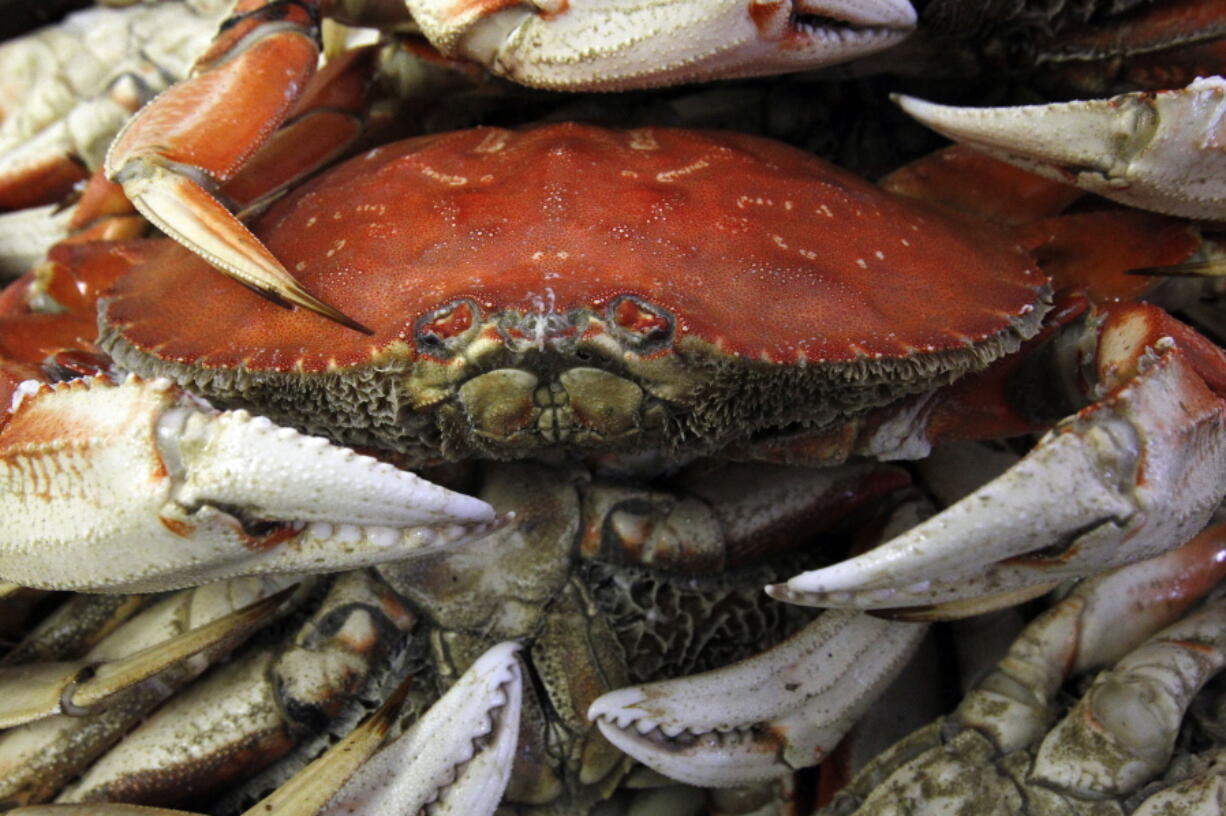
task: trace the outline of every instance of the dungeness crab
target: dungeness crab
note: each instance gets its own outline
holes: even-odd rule
[[[631,764],[613,746],[668,777],[704,787],[759,785],[819,761],[908,657],[923,627],[863,614],[865,607],[916,620],[970,613],[1033,598],[1061,581],[1161,554],[1203,529],[1226,492],[1226,354],[1154,306],[1117,297],[1147,290],[1118,274],[1129,267],[1176,265],[1208,251],[1181,221],[1114,209],[1057,217],[1078,193],[954,150],[892,176],[885,192],[782,144],[743,134],[648,127],[612,130],[574,123],[462,130],[373,147],[287,193],[244,226],[220,200],[248,203],[305,171],[299,165],[252,191],[238,170],[243,160],[285,168],[289,139],[269,137],[291,110],[349,114],[360,58],[340,67],[297,101],[317,58],[311,2],[243,2],[190,79],[158,97],[118,137],[105,164],[141,212],[189,248],[166,240],[60,245],[41,270],[5,290],[4,389],[13,402],[1,433],[0,578],[25,586],[99,592],[208,591],[229,599],[189,628],[174,610],[196,595],[174,595],[150,609],[187,633],[133,654],[109,647],[76,663],[34,663],[3,716],[0,761],[62,733],[71,753],[102,752],[131,722],[86,739],[65,722],[98,702],[116,673],[137,684],[105,710],[145,713],[162,699],[130,697],[151,676],[160,691],[183,684],[276,607],[244,603],[283,589],[294,575],[378,567],[339,579],[285,648],[256,647],[191,701],[171,703],[60,796],[64,800],[164,801],[231,780],[253,756],[287,751],[288,733],[336,708],[321,687],[351,693],[411,629],[416,658],[448,692],[407,732],[355,772],[389,729],[390,706],[258,811],[306,812],[311,801],[343,813],[439,807],[472,814],[508,807],[567,813],[594,807],[626,779]],[[935,442],[1031,432],[1050,425],[1068,412],[1017,466],[924,523],[900,471],[866,461],[923,457]],[[455,55],[488,57],[490,37],[570,18],[566,2],[525,12],[498,2],[446,9],[410,4],[423,30],[442,19]],[[836,565],[813,570],[801,545],[842,517],[890,541]],[[979,206],[970,184],[932,204],[941,179],[992,172],[998,200],[1025,189],[1025,205],[998,204],[995,227],[947,210]],[[17,805],[48,799],[76,773],[56,761],[2,793]],[[746,19],[790,48],[817,28],[758,1]],[[592,79],[598,88],[695,78],[684,70],[642,79],[634,36],[611,52],[629,80]],[[219,736],[218,713],[250,695],[276,725]],[[217,94],[258,68],[285,81],[258,85],[239,114]],[[808,621],[745,588],[759,583],[776,599],[832,609]],[[750,50],[746,63],[720,59],[710,73],[779,71]],[[1110,261],[1067,261],[1105,233],[1117,254]],[[1223,90],[1208,80],[1171,99],[1186,109]],[[70,348],[97,306],[98,346]],[[868,5],[897,26],[910,20],[906,3]],[[478,498],[431,484],[406,469],[428,469]],[[868,520],[870,500],[890,496],[901,511]],[[1037,383],[1056,379],[1054,405],[1033,398]],[[1137,249],[1118,246],[1120,230],[1146,236]],[[214,273],[196,251],[262,295]],[[756,656],[743,654],[764,638],[784,640]],[[633,686],[733,661],[708,673]],[[476,461],[466,475],[435,466]]]

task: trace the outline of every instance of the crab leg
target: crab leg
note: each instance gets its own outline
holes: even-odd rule
[[[0,733],[0,802],[22,804],[47,800],[163,700],[195,678],[220,656],[223,650],[234,647],[234,638],[230,638],[158,673],[152,680],[132,687],[101,709],[82,716],[52,715]],[[281,590],[296,580],[278,577],[238,578],[178,592],[162,599],[114,631],[84,657],[92,662],[122,659],[195,628],[199,628]],[[251,621],[241,622],[249,635]]]
[[[1226,798],[1226,749],[1218,748],[1201,755],[1197,758],[1203,769],[1148,797],[1133,812],[1133,816],[1163,816],[1167,814],[1192,814],[1196,816],[1211,816],[1221,811],[1221,804]]]
[[[99,378],[28,389],[0,435],[0,516],[25,519],[23,525],[9,525],[0,539],[0,576],[25,585],[115,591],[161,590],[240,574],[340,570],[403,557],[420,550],[482,536],[497,522],[489,505],[429,483],[412,474],[240,411],[215,412],[166,382],[130,378],[118,387]]]
[[[57,797],[60,802],[123,801],[170,804],[210,798],[284,756],[305,737],[316,736],[364,687],[388,652],[400,647],[406,629],[416,622],[390,591],[364,570],[339,575],[322,602],[288,643],[272,643],[247,650],[166,703]],[[244,762],[227,761],[227,757],[241,756]]]
[[[1217,525],[1182,547],[1151,560],[1129,565],[1082,583],[1069,596],[1029,624],[996,667],[972,689],[952,716],[915,732],[873,760],[831,803],[829,812],[870,816],[895,812],[899,801],[926,801],[934,812],[994,812],[988,802],[1017,795],[1013,781],[1000,772],[1012,768],[1023,778],[1031,761],[1028,751],[1042,739],[1049,725],[1050,708],[1064,680],[1114,662],[1176,619],[1214,587],[1226,571],[1222,556],[1226,545],[1226,526]],[[931,786],[934,779],[943,780],[938,789]]]
[[[1110,99],[1008,108],[966,109],[939,105],[906,96],[896,100],[911,116],[945,135],[1044,176],[1073,184],[1126,204],[1192,218],[1221,219],[1226,212],[1226,152],[1220,148],[1226,135],[1226,81],[1217,76],[1196,80],[1182,90],[1121,95]]]
[[[831,607],[882,609],[932,606],[972,598],[1037,594],[1054,582],[1149,557],[1184,542],[1204,526],[1221,499],[1226,475],[1226,405],[1219,396],[1226,367],[1220,352],[1186,327],[1145,305],[1111,308],[1097,345],[1100,387],[1107,391],[1100,400],[1059,424],[1017,465],[935,517],[876,549],[828,568],[805,573],[767,590],[781,600]]]
[[[723,787],[754,783],[816,764],[831,750],[903,667],[927,631],[924,625],[888,621],[858,613],[838,611],[824,613],[793,636],[761,654],[718,670],[684,678],[621,689],[603,695],[592,704],[587,714],[614,745],[655,770],[691,785]],[[895,518],[912,517],[900,509]]]
[[[83,653],[151,602],[153,597],[134,595],[94,595],[74,594],[27,633],[23,639],[0,659],[0,666],[71,659]]]
[[[88,713],[91,709],[104,706],[120,693],[205,650],[221,651],[268,620],[292,591],[287,589],[207,624],[129,655],[100,661],[83,660],[0,667],[0,687],[6,692],[0,702],[0,728],[8,728],[56,714],[67,713],[78,716]]]
[[[48,27],[0,46],[0,208],[19,208],[58,201],[102,162],[108,143],[132,113],[169,82],[185,73],[192,57],[208,44],[213,29],[224,12],[223,2],[141,4],[125,9],[94,8],[70,16],[60,25]]]
[[[217,186],[234,177],[244,162],[268,140],[293,109],[315,69],[319,56],[318,36],[312,18],[314,4],[270,4],[262,0],[242,0],[212,47],[198,60],[190,78],[171,87],[133,118],[115,139],[104,162],[108,178],[121,184],[132,204],[155,225],[229,275],[275,301],[301,305],[357,330],[366,330],[305,290],[261,242],[214,196]]]
[[[1226,666],[1226,600],[1216,600],[1193,615],[1169,627],[1121,660],[1111,671],[1102,673],[1069,713],[1044,739],[1035,758],[1031,777],[1041,783],[1080,795],[1121,795],[1131,793],[1163,771],[1169,762],[1184,714],[1199,689]]]
[[[246,816],[300,816],[342,814],[370,816],[377,814],[430,812],[488,816],[494,812],[510,777],[518,731],[522,682],[515,643],[504,642],[486,651],[441,699],[408,730],[371,757],[393,725],[398,710],[412,684],[406,682],[369,719],[271,795],[246,811]],[[25,814],[99,813],[114,816],[187,816],[187,812],[135,806],[89,803],[20,808],[11,812]]]

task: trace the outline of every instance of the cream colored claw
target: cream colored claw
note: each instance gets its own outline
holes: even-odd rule
[[[1097,573],[1112,567],[1150,557],[1184,543],[1203,527],[1221,499],[1226,478],[1226,415],[1222,401],[1213,395],[1179,353],[1164,353],[1147,363],[1140,374],[1103,400],[1059,424],[1018,464],[938,515],[866,553],[830,567],[804,573],[767,590],[779,600],[826,607],[863,609],[924,607],[972,598],[1037,594],[1056,581]]]
[[[523,679],[517,656],[519,644],[504,642],[486,651],[413,727],[368,760],[329,801],[320,813],[371,816],[382,814],[427,812],[441,816],[489,816],[497,808],[509,779],[518,738]],[[250,813],[267,813],[258,806]],[[304,813],[301,808],[289,812]]]
[[[924,625],[886,621],[862,614],[837,611],[823,614],[791,638],[757,656],[713,672],[611,692],[595,700],[587,714],[614,745],[658,772],[692,785],[724,787],[747,784],[777,777],[817,763],[830,751],[904,665],[927,629]]]
[[[848,61],[889,47],[904,38],[915,26],[916,12],[906,0],[649,0],[628,4],[619,0],[532,0],[520,3],[484,2],[458,4],[451,0],[407,0],[407,5],[426,36],[443,53],[480,62],[494,72],[526,85],[571,90],[623,90],[713,79],[790,72]]]
[[[99,591],[158,591],[243,574],[336,571],[405,557],[420,550],[483,536],[497,522],[487,503],[445,489],[373,459],[239,411],[217,412],[166,382],[131,378],[116,387],[103,378],[28,389],[0,435],[0,516],[10,521],[0,533],[0,575],[4,580],[31,586]]]
[[[1198,79],[1184,89],[1154,93],[1129,93],[1109,99],[1006,108],[967,109],[940,105],[905,96],[896,99],[906,112],[936,131],[1051,179],[1068,182],[1129,205],[1186,217],[1219,220],[1226,216],[1226,98],[1226,80],[1217,76]]]

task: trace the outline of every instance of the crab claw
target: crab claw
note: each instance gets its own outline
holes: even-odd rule
[[[364,816],[371,814],[435,812],[487,816],[495,811],[508,783],[517,744],[523,680],[517,658],[518,644],[506,641],[487,650],[413,727],[373,756],[341,788],[321,812]],[[286,812],[303,813],[302,808]]]
[[[858,613],[826,612],[786,641],[757,656],[718,670],[680,679],[621,689],[599,697],[587,711],[609,741],[631,756],[667,776],[693,785],[723,787],[747,784],[785,775],[799,768],[814,765],[825,756],[902,668],[927,629],[923,625],[885,621]]]
[[[407,0],[414,19],[437,49],[448,55],[473,60],[523,85],[571,90],[622,90],[713,79],[790,72],[846,61],[885,49],[903,39],[915,27],[916,13],[906,0],[676,0],[664,3],[626,4],[601,0],[535,0],[519,3],[493,2],[457,3],[452,0]]]
[[[822,606],[926,612],[922,607],[964,600],[1039,594],[1052,583],[1147,558],[1185,542],[1204,526],[1221,498],[1226,472],[1226,408],[1168,337],[1144,353],[1138,373],[1103,399],[1057,425],[1015,466],[941,513],[875,549],[831,567],[804,573],[767,590],[779,600]]]
[[[26,389],[0,437],[0,517],[25,520],[0,532],[0,574],[5,580],[31,586],[107,591],[157,591],[244,574],[337,571],[405,557],[423,549],[482,536],[497,524],[493,509],[480,500],[458,494],[373,459],[239,411],[216,412],[166,382],[131,378],[118,387],[103,378]]]
[[[1190,218],[1221,219],[1226,211],[1226,153],[1220,149],[1226,136],[1226,79],[1213,77],[1197,79],[1184,89],[1154,93],[1128,93],[1110,99],[1003,108],[967,109],[940,105],[901,95],[895,99],[907,113],[934,130],[1046,177],[1069,183],[1129,205]]]

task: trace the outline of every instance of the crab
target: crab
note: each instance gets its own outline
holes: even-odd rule
[[[0,576],[17,584],[96,591],[155,591],[255,574],[336,571],[375,565],[394,590],[363,603],[386,614],[393,593],[443,632],[429,638],[442,675],[472,667],[420,724],[350,784],[379,788],[398,751],[437,743],[442,758],[392,786],[402,808],[457,795],[463,812],[494,809],[513,775],[508,757],[519,731],[521,756],[557,746],[518,721],[532,707],[521,677],[535,676],[563,726],[580,735],[565,751],[586,792],[553,807],[586,808],[626,774],[613,745],[667,776],[701,786],[756,785],[818,761],[913,650],[923,627],[862,615],[865,606],[916,619],[978,611],[1040,594],[1059,581],[1153,555],[1195,535],[1223,497],[1223,352],[1152,306],[1110,301],[1122,284],[1112,269],[1049,278],[1024,245],[1052,256],[1073,245],[1049,234],[1091,233],[1096,215],[1008,233],[885,194],[787,147],[753,137],[652,127],[613,131],[573,124],[461,131],[372,148],[284,197],[246,230],[206,189],[233,178],[233,156],[254,150],[274,126],[255,114],[257,136],[231,153],[208,136],[176,133],[182,101],[249,69],[255,47],[221,58],[233,44],[290,45],[315,58],[291,20],[305,4],[272,4],[230,24],[195,79],[169,92],[125,130],[107,156],[111,173],[152,221],[269,298],[257,299],[176,243],[60,247],[37,283],[28,277],[5,296],[14,327],[44,326],[6,365],[14,404],[0,439],[11,484],[3,512],[28,523],[6,530]],[[897,486],[898,471],[842,462],[852,457],[909,458],[951,438],[1029,432],[1051,424],[1003,396],[1046,347],[1082,350],[1055,358],[1071,382],[1087,367],[1092,381],[1072,393],[1085,407],[1057,426],[1017,467],[942,513],[859,557],[771,584],[772,596],[808,605],[851,608],[782,627],[797,632],[765,652],[709,674],[613,690],[627,681],[608,662],[618,649],[571,570],[603,562],[692,574],[742,568],[746,554],[791,553],[787,543]],[[1112,211],[1102,220],[1165,238],[1138,266],[1181,264],[1200,248],[1181,223]],[[479,499],[432,485],[405,470],[457,459],[517,461],[478,467]],[[54,377],[39,366],[105,289],[98,342],[110,357],[56,353]],[[966,153],[950,153],[892,179],[895,190],[943,172],[986,172]],[[706,483],[690,477],[714,456],[836,467],[832,470],[720,466]],[[74,670],[37,717],[83,707]],[[472,602],[445,597],[449,582],[489,595],[473,621],[459,621]],[[914,319],[914,307],[941,285],[942,325]],[[1040,183],[1045,216],[1064,208],[1072,194]],[[54,317],[31,313],[33,290],[64,309]],[[529,641],[534,660],[517,663],[503,636]],[[997,169],[1003,187],[1029,188],[1029,177]],[[33,381],[92,370],[94,376],[41,386]],[[284,115],[291,103],[278,87],[266,96]],[[454,723],[451,706],[473,719],[477,733]],[[342,788],[338,808],[366,795]],[[820,243],[815,223],[844,239]],[[92,562],[71,557],[86,540]],[[117,381],[111,363],[136,375]]]

